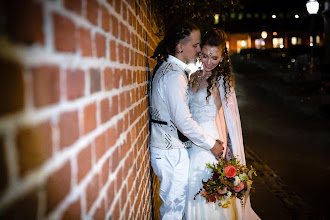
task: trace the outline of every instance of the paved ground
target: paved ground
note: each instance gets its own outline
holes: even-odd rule
[[[245,72],[241,62],[240,72],[236,71],[236,87],[242,123],[244,142],[247,153],[247,163],[255,166],[259,174],[255,181],[256,191],[252,194],[251,201],[254,209],[262,219],[330,219],[326,199],[330,192],[329,186],[330,180],[330,165],[328,161],[330,154],[330,121],[311,111],[307,113],[295,102],[289,102],[288,97],[283,97],[281,80],[272,75],[272,71],[258,68],[254,69],[250,67]]]

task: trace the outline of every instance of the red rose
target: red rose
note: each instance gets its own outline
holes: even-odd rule
[[[244,190],[244,186],[243,182],[241,182],[236,186],[234,188],[235,193],[236,192],[240,192],[243,188]]]
[[[237,171],[235,167],[231,165],[229,167],[228,165],[225,169],[225,174],[227,178],[232,178],[236,175]]]

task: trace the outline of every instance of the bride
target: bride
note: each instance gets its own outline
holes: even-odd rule
[[[224,142],[225,149],[223,156],[229,161],[233,156],[237,156],[241,163],[246,164],[245,159],[240,118],[234,88],[232,82],[232,74],[229,57],[226,47],[226,34],[221,30],[213,28],[204,35],[202,42],[201,61],[203,65],[203,69],[196,72],[191,75],[189,94],[189,106],[194,120],[211,136]],[[207,203],[204,197],[200,193],[194,198],[196,193],[202,188],[202,180],[206,181],[211,175],[211,169],[206,167],[206,163],[218,162],[211,152],[193,144],[189,151],[190,161],[186,217],[188,220],[235,219],[249,220],[254,219],[260,219],[252,209],[249,198],[243,203],[238,199],[232,198],[229,208],[222,208],[216,203]]]

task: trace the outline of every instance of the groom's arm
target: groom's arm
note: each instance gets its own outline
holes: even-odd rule
[[[194,121],[190,112],[188,104],[188,100],[186,100],[187,84],[185,77],[181,75],[177,74],[170,74],[163,76],[162,89],[161,95],[164,99],[164,100],[168,107],[168,109],[171,119],[176,126],[183,134],[197,145],[205,149],[210,150],[215,146],[218,152],[219,147],[216,143],[215,139],[210,136]]]

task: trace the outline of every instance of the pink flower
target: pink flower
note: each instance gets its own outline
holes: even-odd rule
[[[244,190],[244,186],[243,182],[241,182],[236,186],[234,188],[235,193],[236,192],[240,192],[243,188]]]
[[[207,195],[207,191],[203,190],[202,193],[203,196],[206,196]]]
[[[217,193],[218,192],[220,194],[226,194],[227,192],[227,188],[225,187],[222,189],[218,189]]]
[[[237,171],[235,167],[231,165],[229,167],[228,165],[225,169],[225,174],[227,178],[232,178],[236,175]]]

